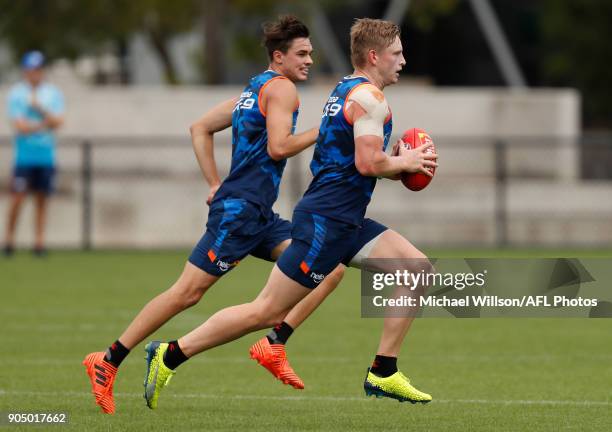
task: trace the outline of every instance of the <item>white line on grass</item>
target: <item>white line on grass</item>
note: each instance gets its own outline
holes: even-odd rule
[[[288,401],[322,401],[355,402],[366,402],[370,399],[363,397],[321,396],[284,396],[262,395],[233,395],[211,394],[199,393],[197,394],[189,393],[183,394],[169,394],[165,396],[169,398],[186,399],[217,399],[240,400],[265,400]],[[478,404],[501,405],[539,405],[562,406],[612,406],[612,401],[572,400],[498,400],[476,399],[434,399],[433,403],[452,404]],[[89,397],[91,393],[74,391],[56,392],[32,391],[22,391],[0,390],[0,396],[9,396],[13,395],[30,396],[67,397]],[[117,393],[116,395],[120,397],[127,397],[142,398],[142,393]]]

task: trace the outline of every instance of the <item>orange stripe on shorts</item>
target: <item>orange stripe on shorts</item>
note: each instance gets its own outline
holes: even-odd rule
[[[302,261],[301,265],[300,263],[300,268],[303,272],[303,273],[307,274],[310,269],[308,265],[304,262],[306,261]]]

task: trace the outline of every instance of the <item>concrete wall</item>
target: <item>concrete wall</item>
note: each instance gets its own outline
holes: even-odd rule
[[[492,143],[499,137],[509,141],[508,165],[512,179],[508,192],[509,236],[515,244],[575,245],[612,244],[612,199],[612,185],[579,182],[576,141],[580,128],[580,100],[572,90],[543,90],[523,92],[502,90],[430,89],[398,85],[387,92],[393,112],[396,137],[408,127],[420,127],[429,131],[438,147],[441,167],[430,187],[419,193],[408,192],[398,182],[380,181],[368,213],[405,234],[418,245],[492,244],[495,240],[495,222],[494,155]],[[67,123],[61,134],[59,190],[51,207],[49,241],[53,245],[78,246],[81,237],[80,178],[80,149],[72,144],[87,136],[94,142],[94,245],[102,247],[160,247],[192,245],[202,233],[208,211],[204,203],[207,191],[192,153],[188,132],[189,123],[218,102],[239,94],[239,87],[147,88],[116,88],[92,89],[66,84],[65,89],[68,104]],[[284,217],[290,217],[292,207],[310,180],[308,167],[312,151],[306,151],[288,163],[276,208]],[[301,110],[298,131],[319,124],[322,105],[334,83],[324,86],[304,86],[300,88]],[[5,192],[9,176],[11,155],[5,139],[0,146],[0,224],[5,222],[7,196]],[[231,148],[229,132],[219,134],[216,154],[222,175],[228,171]],[[19,231],[20,242],[27,245],[31,240],[31,208],[27,207]],[[8,123],[1,122],[0,136],[10,135]],[[7,88],[1,87],[0,97],[4,98]],[[0,117],[6,118],[2,105]]]
[[[503,89],[436,89],[397,85],[388,89],[386,93],[393,111],[395,130],[399,131],[416,126],[426,129],[434,136],[484,136],[575,137],[580,131],[580,103],[578,94],[572,90],[549,90],[511,91]],[[174,89],[165,87],[99,88],[88,88],[73,84],[63,87],[67,101],[67,122],[61,133],[65,135],[117,136],[146,135],[185,136],[190,122],[219,102],[240,94],[241,87],[182,87]],[[301,111],[298,128],[303,129],[319,125],[322,107],[334,83],[327,86],[300,86]],[[9,125],[3,120],[0,124],[0,135],[10,134]],[[7,87],[3,85],[0,89],[0,98],[5,99]],[[5,105],[0,106],[0,118],[5,119]]]

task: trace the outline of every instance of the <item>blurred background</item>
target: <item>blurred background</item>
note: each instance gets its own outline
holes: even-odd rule
[[[318,126],[323,103],[337,80],[352,71],[349,60],[349,29],[355,17],[388,18],[401,25],[406,65],[399,83],[386,91],[394,114],[394,141],[409,127],[423,128],[431,134],[440,155],[440,167],[428,189],[412,193],[396,182],[380,181],[367,214],[398,230],[420,247],[480,247],[609,248],[612,243],[612,73],[606,62],[612,55],[612,3],[603,1],[562,2],[553,0],[322,0],[318,1],[164,0],[0,0],[0,213],[0,227],[6,223],[12,164],[12,132],[6,113],[6,92],[20,77],[19,60],[25,51],[39,49],[48,57],[47,79],[63,90],[66,101],[66,122],[59,134],[57,191],[50,204],[47,235],[49,248],[84,249],[127,248],[186,248],[193,245],[204,230],[207,189],[190,146],[189,125],[215,104],[239,94],[249,78],[268,67],[267,57],[260,43],[262,23],[282,13],[294,13],[309,25],[315,54],[310,80],[299,88],[302,107],[297,130]],[[289,219],[292,208],[310,182],[311,149],[289,160],[276,210]],[[216,157],[222,176],[229,170],[232,137],[227,130],[216,137]],[[24,209],[17,232],[17,246],[30,247],[33,238],[31,202]]]

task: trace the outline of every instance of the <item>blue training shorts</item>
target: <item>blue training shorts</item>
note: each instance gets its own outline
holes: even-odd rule
[[[389,228],[371,219],[364,219],[361,226],[356,226],[315,214],[297,211],[293,213],[292,230],[292,243],[283,253],[277,261],[277,265],[281,271],[291,279],[308,288],[314,288],[330,273],[340,264],[348,265],[352,258],[370,241]]]
[[[13,177],[11,187],[12,192],[19,193],[30,191],[41,192],[47,195],[51,194],[54,189],[55,168],[52,166],[14,166]]]
[[[193,250],[189,258],[189,262],[210,274],[216,276],[221,276],[231,270],[245,257],[249,254],[272,262],[272,250],[283,241],[291,238],[291,223],[279,217],[278,214],[264,215],[259,207],[243,199],[227,198],[213,202],[209,211],[206,231]]]

